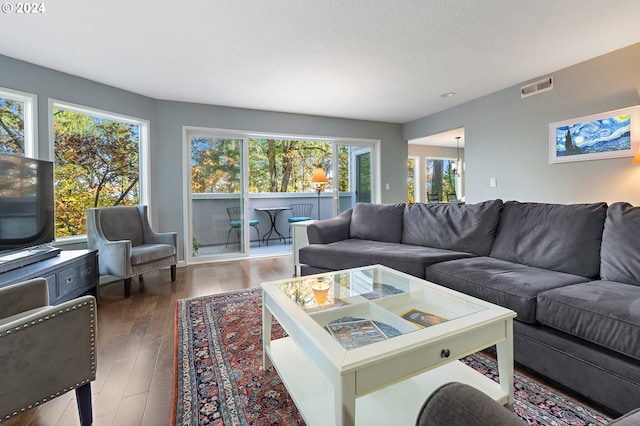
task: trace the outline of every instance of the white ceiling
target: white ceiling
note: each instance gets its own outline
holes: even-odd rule
[[[6,55],[158,99],[389,122],[404,123],[640,41],[640,0],[189,0],[56,0],[44,1],[45,12],[38,15],[0,13],[0,54]],[[440,97],[445,92],[456,92],[454,97]]]

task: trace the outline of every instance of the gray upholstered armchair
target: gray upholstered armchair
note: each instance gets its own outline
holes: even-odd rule
[[[96,378],[96,348],[95,344],[96,318],[95,300],[93,296],[85,296],[54,306],[48,306],[48,292],[46,278],[37,278],[0,289],[0,421],[6,420],[29,409],[75,389],[81,424],[89,426],[92,422],[92,411],[90,382]]]
[[[101,275],[110,275],[124,279],[124,285],[125,297],[129,297],[131,290],[131,277],[140,276],[144,273],[166,267],[171,267],[171,280],[175,282],[176,276],[177,252],[177,236],[176,232],[158,233],[150,227],[147,211],[147,206],[114,206],[116,207],[94,208],[86,210],[87,222],[87,242],[89,249],[98,249],[99,271]]]
[[[418,415],[416,426],[525,426],[526,422],[518,417],[512,410],[508,410],[485,394],[471,386],[462,383],[452,382],[441,386],[432,393],[423,405]],[[640,425],[640,409],[637,409],[609,423],[609,425],[624,426],[635,426]]]

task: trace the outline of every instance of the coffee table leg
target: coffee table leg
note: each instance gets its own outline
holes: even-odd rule
[[[268,370],[270,362],[268,355],[268,350],[270,350],[271,335],[272,321],[272,314],[268,308],[266,307],[265,300],[268,297],[263,290],[262,305],[263,343],[263,371],[265,372]]]
[[[336,414],[335,425],[340,426],[351,426],[355,425],[355,373],[354,373],[339,377],[335,391],[335,412]]]
[[[506,331],[506,339],[496,345],[498,368],[501,390],[508,394],[508,401],[507,406],[509,409],[513,409],[514,403],[514,361],[513,338],[513,326],[512,319],[507,320],[505,325]]]

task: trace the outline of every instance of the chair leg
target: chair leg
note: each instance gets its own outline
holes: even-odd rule
[[[175,265],[171,265],[171,282],[176,281],[176,265],[174,264]]]
[[[261,243],[259,231],[257,226],[255,225],[251,226],[255,229],[258,237],[259,248],[261,245]]]
[[[232,233],[233,228],[230,228],[228,234],[225,246],[226,249],[228,247],[228,243],[230,235],[231,231]]]
[[[75,389],[78,409],[80,420],[80,424],[83,426],[88,426],[92,425],[93,421],[92,408],[91,393],[91,389],[90,382]]]
[[[125,298],[126,298],[130,297],[131,291],[131,277],[124,279],[124,292]]]

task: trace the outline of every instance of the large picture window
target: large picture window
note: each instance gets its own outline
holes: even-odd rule
[[[87,208],[146,203],[142,199],[143,189],[141,185],[143,174],[141,149],[147,140],[148,124],[144,121],[55,102],[52,109],[53,117],[55,176],[56,238],[60,238],[86,234],[86,225],[85,214]]]
[[[0,88],[0,153],[36,158],[36,148],[35,127],[36,123],[35,116],[36,95],[16,91],[8,89]]]

